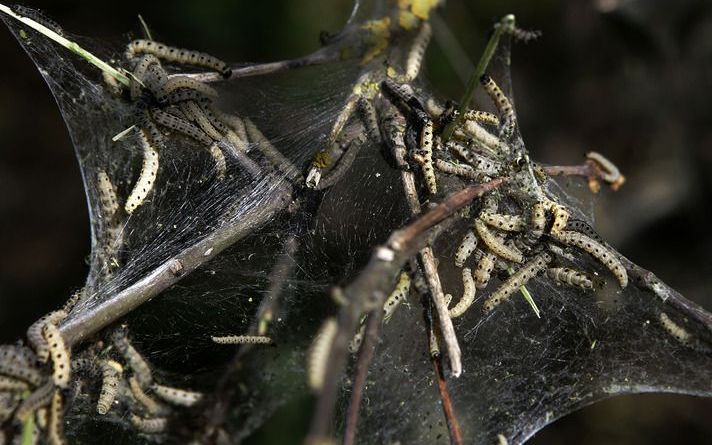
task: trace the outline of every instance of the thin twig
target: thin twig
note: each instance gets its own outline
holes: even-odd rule
[[[362,314],[382,306],[395,277],[407,260],[427,243],[427,234],[429,230],[475,199],[500,186],[506,179],[497,178],[486,183],[466,188],[450,195],[441,203],[427,212],[407,226],[392,233],[385,245],[378,247],[365,267],[352,283],[343,290],[348,304],[342,308],[339,318],[339,328],[330,349],[331,352],[322,390],[313,415],[309,434],[305,442],[315,444],[328,439],[332,416],[336,399],[338,385],[346,360],[349,341]]]
[[[377,308],[369,313],[364,340],[360,349],[355,371],[355,376],[353,382],[350,403],[348,410],[346,425],[343,445],[353,445],[356,435],[359,412],[369,368],[375,352],[376,344],[378,340],[383,318],[384,312],[382,308]]]
[[[460,431],[460,423],[457,419],[448,388],[443,371],[442,357],[440,353],[440,347],[438,344],[438,337],[433,323],[432,310],[432,304],[425,293],[422,299],[423,305],[423,318],[425,319],[426,331],[428,335],[428,349],[430,352],[430,357],[438,384],[438,392],[440,396],[440,401],[442,404],[451,444],[462,445],[462,434]]]
[[[328,63],[338,60],[339,56],[338,51],[328,48],[313,52],[315,53],[299,58],[274,62],[260,64],[232,66],[232,75],[227,79],[220,74],[215,72],[206,72],[187,74],[180,73],[172,76],[180,76],[189,77],[199,81],[208,83],[268,74],[272,74],[298,68]]]
[[[461,352],[447,306],[437,270],[433,253],[431,247],[424,247],[419,254],[419,259],[423,268],[425,278],[431,290],[431,297],[437,313],[440,326],[444,339],[452,373],[456,377],[462,373]],[[412,213],[417,216],[422,212],[417,195],[414,178],[412,172],[402,171],[402,181],[407,200]]]

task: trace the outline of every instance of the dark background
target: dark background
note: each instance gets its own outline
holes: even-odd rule
[[[707,309],[712,309],[712,244],[710,200],[712,193],[712,2],[698,0],[508,1],[449,0],[440,15],[461,47],[451,45],[441,31],[429,52],[426,73],[435,91],[456,99],[463,90],[462,73],[483,48],[485,34],[495,17],[514,12],[521,26],[543,30],[542,40],[516,47],[513,58],[515,96],[523,135],[535,160],[561,164],[578,162],[587,150],[598,150],[616,162],[629,180],[618,194],[604,193],[596,200],[596,224],[599,231],[625,254]],[[16,340],[33,320],[62,303],[73,289],[80,287],[87,272],[85,260],[89,252],[88,222],[83,188],[73,151],[59,112],[34,66],[9,33],[0,34],[0,244],[0,344]],[[126,32],[139,33],[136,13],[141,13],[159,39],[181,47],[203,48],[228,60],[261,62],[301,56],[317,48],[319,30],[337,31],[351,12],[349,0],[196,1],[144,2],[126,0],[119,2],[57,1],[31,2],[72,32],[115,43],[129,40]],[[712,402],[690,397],[666,395],[642,395],[615,398],[569,416],[539,433],[532,443],[643,444],[712,443]]]

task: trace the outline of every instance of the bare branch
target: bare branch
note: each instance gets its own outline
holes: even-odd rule
[[[496,188],[504,182],[505,178],[497,178],[484,184],[469,187],[448,196],[444,201],[427,212],[407,226],[394,232],[383,246],[377,247],[368,264],[352,283],[343,290],[348,305],[342,308],[339,318],[339,328],[331,346],[331,352],[322,390],[314,412],[309,435],[305,441],[311,445],[328,438],[339,380],[346,362],[348,343],[355,330],[360,317],[365,312],[381,307],[396,275],[402,268],[406,261],[427,243],[426,235],[429,230],[475,199]]]

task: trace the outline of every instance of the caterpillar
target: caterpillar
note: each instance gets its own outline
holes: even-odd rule
[[[589,224],[584,221],[576,219],[568,219],[566,226],[566,230],[580,232],[597,241],[603,243],[604,241],[596,231]]]
[[[55,324],[66,318],[67,314],[63,309],[58,311],[54,311],[42,317],[30,326],[27,331],[27,339],[32,346],[37,356],[38,361],[42,363],[46,363],[49,357],[49,346],[43,335],[43,331],[44,325],[48,323]]]
[[[398,283],[386,300],[383,307],[383,314],[384,312],[383,321],[385,322],[389,321],[395,310],[402,301],[406,300],[409,293],[411,283],[409,275],[405,272],[400,273]]]
[[[102,217],[109,220],[115,215],[119,207],[116,190],[113,185],[108,175],[105,170],[99,169],[97,176],[97,188]]]
[[[35,387],[39,386],[43,382],[44,378],[41,372],[34,368],[33,363],[36,359],[30,351],[23,347],[10,345],[2,345],[0,348],[0,373],[10,377],[24,381]]]
[[[55,386],[52,381],[47,381],[45,384],[39,387],[20,403],[15,414],[15,418],[22,422],[24,422],[31,415],[39,409],[48,405],[49,405],[54,394]]]
[[[153,188],[157,176],[159,164],[159,155],[157,150],[153,147],[146,134],[143,130],[139,130],[139,140],[143,149],[143,161],[141,170],[138,178],[126,201],[124,208],[126,212],[130,215],[142,204],[147,196]]]
[[[397,110],[393,105],[381,96],[377,96],[377,100],[384,105],[380,108],[385,110],[379,114],[381,118],[379,127],[382,139],[390,150],[392,160],[396,169],[407,171],[410,167],[406,159],[407,149],[404,139],[404,135],[406,126],[406,120]]]
[[[515,247],[505,244],[502,239],[489,230],[485,223],[479,218],[475,220],[475,229],[479,237],[491,252],[504,259],[517,263],[522,263],[524,260],[522,253],[518,251]]]
[[[365,328],[366,328],[365,324],[361,324],[359,329],[349,344],[349,351],[353,354],[357,353],[360,348],[361,344],[362,344],[365,333]]]
[[[153,379],[151,368],[145,359],[134,347],[129,341],[124,330],[119,327],[112,335],[112,341],[117,350],[125,360],[128,366],[132,371],[134,376],[140,384],[142,388],[146,388],[152,383]]]
[[[517,232],[523,230],[525,226],[525,221],[520,215],[508,215],[493,213],[488,211],[484,211],[480,213],[479,217],[483,222],[500,230],[507,231],[513,231]]]
[[[181,90],[193,90],[201,94],[205,99],[210,100],[217,98],[218,94],[216,90],[202,82],[197,81],[191,78],[184,76],[176,76],[167,79],[156,96],[157,100],[162,103],[166,103],[169,97],[173,92]]]
[[[680,343],[685,344],[689,342],[692,336],[681,326],[672,321],[666,313],[662,312],[660,314],[660,321],[664,329],[672,336],[677,339]]]
[[[359,112],[366,132],[370,141],[374,143],[381,143],[381,138],[379,128],[378,129],[377,117],[375,109],[371,102],[363,97],[360,97],[357,103]]]
[[[11,5],[11,10],[17,15],[30,19],[40,24],[53,31],[60,36],[64,36],[63,30],[56,21],[53,20],[40,11],[19,4]]]
[[[61,391],[58,389],[54,391],[51,401],[50,414],[48,429],[48,438],[51,445],[65,445],[63,418],[63,401]]]
[[[481,179],[481,175],[492,176],[499,175],[502,165],[486,157],[474,152],[456,141],[449,141],[446,145],[447,148],[461,158],[468,164],[474,168],[478,175],[475,179]]]
[[[614,276],[618,279],[621,288],[625,288],[628,283],[627,273],[624,267],[614,253],[601,244],[581,233],[570,231],[563,231],[556,235],[556,239],[567,245],[571,245],[583,250],[588,253],[609,269]]]
[[[20,392],[28,389],[28,384],[25,382],[11,377],[7,377],[0,374],[0,393],[5,391],[9,392],[20,391]]]
[[[315,391],[320,391],[323,386],[326,370],[326,365],[331,349],[332,343],[338,329],[338,325],[336,319],[332,317],[325,320],[316,335],[307,353],[307,362],[306,366],[307,376],[307,382],[310,388]]]
[[[98,414],[103,415],[107,414],[113,404],[118,392],[120,379],[123,373],[123,369],[120,364],[112,360],[101,361],[102,379],[102,385],[98,401],[97,400],[96,410]]]
[[[225,138],[218,132],[205,115],[202,108],[194,101],[187,101],[180,104],[180,108],[188,119],[194,121],[201,130],[209,137],[214,140],[219,141]]]
[[[212,69],[222,74],[223,78],[229,78],[232,74],[231,68],[223,61],[215,57],[205,53],[167,46],[161,43],[150,40],[142,39],[138,39],[131,42],[127,47],[127,57],[132,57],[138,54],[151,54],[170,63],[174,63],[197,66]]]
[[[536,239],[540,239],[543,234],[546,224],[546,216],[544,204],[542,202],[538,202],[533,205],[531,215],[531,230]]]
[[[233,125],[239,136],[241,124],[244,128],[245,136],[243,140],[247,140],[247,136],[252,141],[266,158],[281,172],[292,181],[299,181],[303,180],[302,174],[289,159],[284,156],[279,150],[277,150],[250,119],[245,118],[244,122],[238,118],[233,119]]]
[[[203,395],[202,393],[186,390],[175,388],[157,384],[153,384],[151,387],[154,393],[163,400],[174,405],[189,407],[194,405],[203,399]]]
[[[57,387],[64,388],[68,386],[71,375],[71,355],[70,351],[67,347],[57,326],[52,323],[45,323],[42,330],[42,334],[48,345],[53,367],[52,379]]]
[[[406,67],[405,80],[408,82],[413,81],[417,76],[420,70],[422,64],[423,58],[431,38],[432,32],[430,24],[426,21],[424,21],[418,33],[413,42],[406,61]]]
[[[227,166],[225,156],[223,152],[220,148],[217,143],[212,143],[209,148],[209,152],[215,163],[216,173],[217,178],[223,180],[226,174]]]
[[[483,176],[474,170],[470,165],[462,164],[456,164],[440,159],[436,158],[434,161],[434,167],[438,170],[444,173],[459,176],[466,179],[477,180]]]
[[[515,40],[520,41],[527,43],[532,40],[538,39],[542,35],[541,31],[536,30],[532,31],[530,30],[526,30],[516,27],[511,27],[508,32]]]
[[[509,147],[498,137],[488,131],[474,120],[466,120],[462,129],[462,132],[458,131],[455,132],[455,136],[468,135],[482,148],[495,154],[505,154],[509,153]]]
[[[482,254],[478,261],[474,274],[476,288],[484,288],[488,283],[491,276],[491,273],[494,268],[496,257],[493,253],[488,251]]]
[[[456,318],[464,314],[474,301],[476,292],[475,282],[474,281],[471,270],[468,268],[462,268],[463,292],[463,296],[454,307],[450,309],[449,314],[451,318]]]
[[[609,183],[614,191],[618,189],[625,181],[625,177],[620,172],[616,165],[599,153],[593,151],[586,154],[586,158],[596,163],[602,171],[603,175],[603,180]]]
[[[338,164],[324,175],[319,183],[315,188],[315,190],[323,190],[337,183],[347,172],[358,154],[365,144],[368,139],[363,134],[359,134],[351,140],[347,142],[342,141],[338,141],[339,144],[345,144],[346,148],[343,150],[344,154],[340,158]]]
[[[200,106],[203,112],[203,113],[210,123],[219,133],[227,135],[231,131],[229,127],[218,117],[215,111],[215,107],[209,103],[200,103]]]
[[[306,186],[309,188],[316,188],[321,178],[323,171],[329,169],[336,163],[343,153],[339,144],[335,143],[338,136],[351,115],[352,115],[357,102],[355,96],[351,96],[337,117],[334,123],[330,134],[323,148],[316,153],[312,159],[309,171],[306,180]]]
[[[174,115],[158,109],[153,109],[151,113],[157,123],[172,130],[177,131],[197,141],[206,146],[210,145],[212,141],[203,131],[194,125],[187,121]]]
[[[585,289],[593,289],[593,282],[590,277],[583,273],[573,269],[564,267],[558,267],[556,268],[551,268],[547,269],[547,276],[556,281],[561,283],[579,287]]]
[[[132,76],[130,76],[130,97],[135,101],[141,97],[143,87],[147,85],[143,84],[144,80],[148,80],[147,73],[150,66],[156,64],[160,65],[160,62],[154,55],[148,54],[141,57],[133,69]],[[155,83],[150,86],[154,87],[149,89],[154,95],[160,91],[155,89],[156,86]],[[153,71],[151,75],[155,76],[158,71]]]
[[[474,251],[477,246],[477,237],[472,230],[468,230],[457,249],[455,255],[455,265],[458,267],[462,267],[466,261]]]
[[[166,430],[168,421],[167,418],[162,417],[150,418],[142,418],[137,415],[132,413],[130,417],[130,422],[139,432],[147,434],[158,434],[163,432]]]
[[[421,134],[420,148],[413,155],[413,159],[421,165],[423,175],[425,179],[426,185],[430,194],[437,194],[437,183],[433,165],[432,151],[433,145],[433,124],[431,120],[427,120],[423,126]]]
[[[149,414],[156,415],[164,413],[167,409],[145,393],[136,377],[132,375],[129,379],[129,387],[134,398]]]
[[[480,81],[487,93],[495,104],[499,113],[503,118],[502,133],[506,139],[513,134],[516,123],[516,118],[512,104],[500,88],[489,75],[483,75],[480,79]]]
[[[272,340],[270,337],[262,336],[243,335],[237,336],[211,336],[212,342],[219,344],[272,344]]]
[[[569,213],[567,209],[563,206],[551,200],[545,199],[544,203],[544,207],[549,209],[552,213],[553,217],[553,223],[550,232],[552,235],[556,235],[566,228],[569,217]]]
[[[507,299],[522,286],[526,285],[529,280],[544,270],[552,258],[548,253],[543,253],[538,255],[502,283],[500,287],[491,294],[485,301],[483,305],[483,309],[484,313],[488,313],[501,303]]]
[[[467,120],[471,120],[481,124],[488,124],[493,126],[498,127],[500,123],[499,118],[495,115],[491,113],[485,111],[467,110],[463,115],[463,119]]]

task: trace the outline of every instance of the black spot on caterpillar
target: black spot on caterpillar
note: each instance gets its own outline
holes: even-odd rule
[[[57,22],[48,17],[42,12],[19,4],[11,5],[11,10],[16,14],[23,17],[28,18],[40,24],[53,31],[58,35],[63,36],[63,31]]]
[[[141,39],[137,39],[128,44],[127,51],[127,56],[131,57],[138,54],[151,54],[170,63],[174,63],[197,66],[212,69],[222,74],[224,78],[229,78],[232,74],[232,70],[226,63],[219,59],[206,53],[173,47],[151,40]]]

